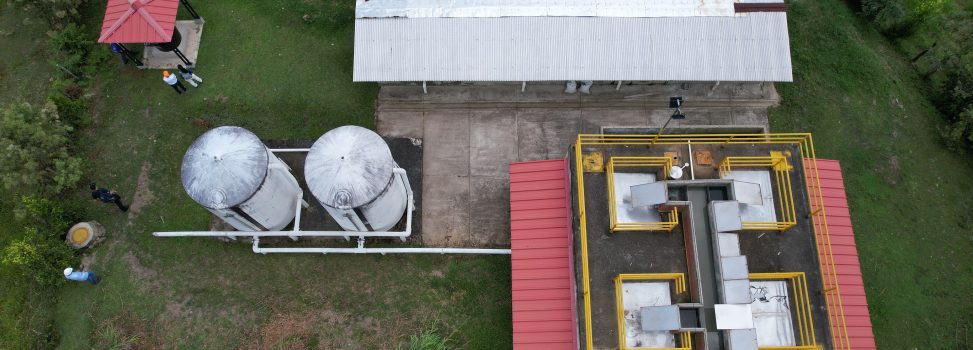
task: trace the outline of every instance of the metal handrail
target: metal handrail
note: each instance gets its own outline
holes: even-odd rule
[[[625,328],[625,321],[622,294],[622,285],[624,281],[658,280],[671,281],[675,287],[676,294],[686,293],[687,287],[684,273],[637,273],[635,274],[619,274],[613,279],[615,288],[616,300],[616,314],[618,326],[619,350],[638,349],[650,349],[639,347],[627,347],[625,344],[626,335]],[[691,332],[680,332],[680,347],[670,348],[650,348],[656,350],[691,350],[692,339]]]
[[[771,168],[774,172],[778,200],[781,217],[781,221],[771,222],[762,222],[744,221],[743,230],[770,230],[783,231],[789,229],[797,224],[796,206],[794,205],[793,192],[790,175],[793,169],[782,152],[771,152],[770,156],[729,156],[724,158],[719,165],[719,173],[721,178],[727,176],[734,167],[762,167]]]
[[[659,222],[641,222],[619,223],[615,206],[614,170],[618,167],[634,167],[661,168],[662,172],[662,179],[665,179],[668,170],[672,168],[672,159],[668,157],[610,157],[606,167],[608,189],[609,217],[610,221],[609,226],[612,233],[620,231],[661,231],[670,232],[679,224],[678,213],[678,209],[674,207],[667,212],[667,219]]]
[[[814,330],[809,296],[805,274],[804,272],[781,272],[777,273],[749,273],[749,280],[787,280],[793,292],[793,309],[797,323],[797,328],[800,339],[800,343],[796,346],[759,347],[763,350],[772,349],[787,349],[791,350],[808,349],[819,349],[820,345],[816,341]]]

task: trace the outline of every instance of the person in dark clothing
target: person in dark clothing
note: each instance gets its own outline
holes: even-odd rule
[[[122,212],[127,212],[129,206],[126,206],[122,203],[120,195],[118,195],[116,191],[103,188],[97,188],[95,183],[91,183],[90,186],[92,199],[99,200],[104,203],[114,203]]]
[[[110,49],[121,58],[123,65],[128,63],[128,58],[126,54],[124,49],[119,44],[115,43],[111,43],[110,45]]]

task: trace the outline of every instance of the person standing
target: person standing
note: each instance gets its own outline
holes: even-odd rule
[[[74,271],[74,269],[68,266],[63,272],[65,279],[73,281],[84,282],[94,285],[99,283],[100,279],[94,272],[88,271]]]
[[[182,94],[183,91],[187,91],[187,88],[181,84],[176,76],[171,74],[167,71],[163,71],[163,80],[177,92],[177,93]]]
[[[95,183],[91,183],[90,187],[92,199],[99,200],[104,203],[114,203],[122,212],[127,212],[128,207],[123,204],[120,196],[116,191],[103,188],[97,188]]]
[[[194,74],[192,68],[187,68],[181,65],[177,65],[178,70],[179,69],[182,79],[192,86],[194,87],[198,87],[197,82],[202,84],[203,80],[199,76]]]
[[[589,80],[584,80],[586,81],[581,81],[580,89],[578,88],[577,81],[566,81],[566,87],[564,91],[567,94],[572,94],[579,91],[583,94],[590,94],[590,89],[593,85],[593,81]]]

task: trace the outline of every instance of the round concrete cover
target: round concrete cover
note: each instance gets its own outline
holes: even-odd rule
[[[240,204],[249,199],[261,187],[268,170],[269,155],[266,147],[255,134],[243,128],[234,126],[223,126],[208,131],[195,140],[188,150],[184,157],[181,169],[182,183],[188,195],[199,204],[212,209],[226,209]]]
[[[393,170],[396,166],[386,143],[379,135],[368,129],[356,126],[342,126],[326,133],[314,143],[308,154],[305,164],[305,178],[312,194],[324,205],[335,208],[344,209],[356,208],[371,202],[383,192],[391,182]]]

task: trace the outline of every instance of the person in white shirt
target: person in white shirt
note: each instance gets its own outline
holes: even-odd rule
[[[100,283],[100,277],[96,276],[95,272],[87,271],[75,271],[73,268],[69,267],[63,270],[63,272],[65,279],[75,281],[82,282],[86,282],[93,285]]]
[[[182,94],[183,91],[187,91],[187,88],[179,82],[178,78],[175,75],[171,74],[167,71],[163,71],[163,80],[177,92],[177,93]]]

